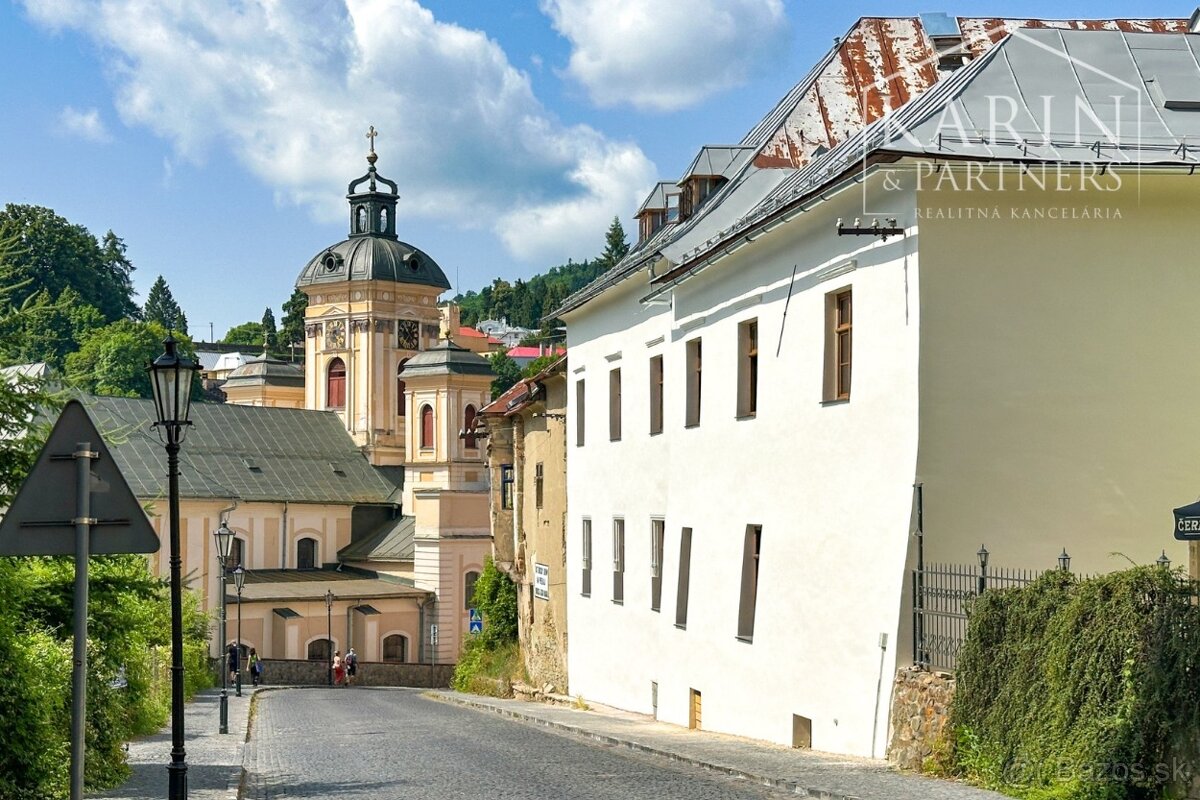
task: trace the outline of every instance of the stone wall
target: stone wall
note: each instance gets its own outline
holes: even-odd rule
[[[931,672],[914,667],[899,669],[892,690],[891,726],[887,756],[890,763],[902,769],[919,770],[930,755],[949,718],[950,705],[955,691],[955,681],[952,675],[942,672]]]
[[[425,688],[448,688],[454,665],[434,665],[364,662],[360,661],[354,683],[363,686],[399,686]],[[269,686],[325,685],[328,681],[328,667],[324,662],[303,660],[263,660],[263,684]],[[249,674],[243,674],[243,686],[249,683]]]

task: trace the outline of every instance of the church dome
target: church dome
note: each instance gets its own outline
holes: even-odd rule
[[[349,184],[347,197],[350,213],[350,234],[348,238],[320,252],[308,262],[297,278],[296,288],[350,281],[376,280],[449,289],[450,284],[441,268],[430,256],[417,248],[398,239],[396,233],[396,204],[399,197],[396,183],[378,174],[375,165],[377,158],[374,148],[375,131],[373,126],[368,134],[372,146],[367,157],[369,171]]]
[[[235,388],[243,386],[265,386],[304,387],[304,372],[298,365],[282,361],[265,354],[249,361],[231,372],[222,389]]]
[[[432,375],[492,375],[491,363],[481,356],[458,345],[448,338],[439,341],[436,345],[408,359],[405,363],[402,377],[410,377]]]

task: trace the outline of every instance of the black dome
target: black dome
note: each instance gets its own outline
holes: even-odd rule
[[[417,284],[449,289],[450,285],[442,270],[432,258],[417,248],[391,237],[372,235],[352,237],[324,250],[309,261],[300,274],[296,282],[297,287],[362,280],[380,280],[406,284]]]

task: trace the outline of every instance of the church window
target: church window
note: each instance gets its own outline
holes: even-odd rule
[[[383,661],[388,662],[398,662],[402,663],[407,662],[408,638],[401,634],[393,634],[384,638],[383,643]]]
[[[424,449],[432,449],[434,446],[434,415],[432,407],[426,403],[421,410],[421,428],[420,447]]]
[[[328,639],[318,639],[308,643],[307,656],[308,660],[329,662],[331,660],[332,652],[331,641]]]
[[[470,610],[473,606],[473,600],[476,586],[481,574],[477,571],[471,571],[466,573],[464,583],[464,610]]]
[[[464,412],[464,447],[468,449],[475,449],[478,447],[477,438],[475,434],[476,420],[476,411],[475,406],[468,404]]]
[[[244,564],[243,559],[244,543],[241,538],[235,537],[231,542],[230,551],[226,566],[227,570],[233,570],[238,566]]]
[[[317,539],[306,537],[299,540],[297,547],[297,569],[315,569],[317,566]]]
[[[399,363],[397,370],[397,415],[402,418],[406,416],[406,382],[400,377],[403,370],[408,359],[402,359]]]
[[[344,362],[339,358],[335,358],[330,364],[328,369],[327,390],[327,408],[344,408],[346,396],[346,370]]]
[[[367,211],[365,207],[360,205],[356,210],[356,233],[364,233],[367,229]]]

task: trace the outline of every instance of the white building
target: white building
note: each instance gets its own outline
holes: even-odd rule
[[[643,238],[620,265],[563,304],[570,353],[567,547],[570,692],[676,723],[835,752],[881,756],[888,731],[888,688],[895,670],[913,660],[909,576],[914,559],[915,486],[922,486],[926,559],[970,563],[984,541],[998,564],[1045,569],[1065,546],[1083,572],[1125,567],[1112,551],[1147,564],[1163,549],[1179,564],[1187,551],[1167,534],[1171,508],[1196,496],[1200,421],[1192,401],[1200,387],[1192,307],[1200,289],[1191,240],[1200,199],[1197,151],[1179,145],[1198,135],[1199,36],[1182,33],[1184,21],[1107,21],[1097,30],[1020,29],[1020,21],[979,36],[981,20],[957,20],[965,59],[914,20],[863,20],[737,147],[706,148],[673,191],[661,184],[639,212]],[[1020,105],[997,136],[994,98],[1051,97],[1044,106]],[[904,48],[859,65],[877,80],[854,80],[845,67],[859,54],[893,46],[907,30]],[[866,129],[836,118],[839,90],[868,110]],[[1120,108],[1133,109],[1143,126],[1108,139]],[[889,60],[898,74],[877,73]]]

